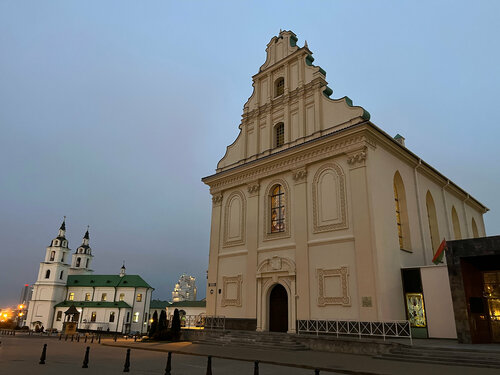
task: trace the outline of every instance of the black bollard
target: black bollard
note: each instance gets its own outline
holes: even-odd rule
[[[71,335],[71,340],[73,343],[74,339],[74,335]]]
[[[315,369],[315,371],[314,369],[315,375],[319,375],[320,374],[320,370],[319,369]]]
[[[130,370],[130,349],[131,348],[127,349],[126,357],[124,367],[123,372],[129,372]]]
[[[92,335],[91,339],[91,343],[95,342],[94,341],[94,335]]]
[[[165,375],[171,375],[171,354],[173,353],[169,352],[168,353],[167,363],[165,371]]]
[[[90,347],[88,346],[87,345],[86,350],[83,362],[82,368],[88,368],[89,359],[89,355]]]
[[[80,336],[78,333],[77,338],[77,342],[81,341],[80,340]]]
[[[101,341],[101,335],[99,335],[98,338],[98,342],[100,345]]]
[[[67,341],[68,337],[67,333],[65,336],[65,341]]]
[[[115,334],[114,338],[114,342],[118,341],[117,340],[117,335]]]
[[[40,359],[39,364],[45,364],[46,354],[46,352],[47,344],[44,344],[42,352]]]
[[[87,343],[87,335],[86,333],[84,342]]]
[[[60,342],[62,338],[62,334],[60,334],[59,336],[59,340]]]
[[[137,340],[137,335],[134,335],[134,342],[138,341]]]
[[[211,362],[212,357],[210,356],[208,356],[207,364],[207,368],[206,375],[212,375],[212,366]]]
[[[259,361],[254,361],[254,375],[259,375]]]

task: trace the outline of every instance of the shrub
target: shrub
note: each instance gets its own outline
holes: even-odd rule
[[[173,338],[175,341],[179,341],[180,337],[181,328],[181,324],[180,320],[179,311],[178,309],[175,309],[172,321],[172,327],[171,329]]]

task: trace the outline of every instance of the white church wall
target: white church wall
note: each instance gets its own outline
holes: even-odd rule
[[[428,335],[431,338],[457,338],[455,320],[449,280],[447,267],[444,265],[440,266],[423,267],[420,269],[424,298],[424,306],[426,311]]]
[[[359,302],[356,266],[354,247],[354,239],[346,240],[334,240],[309,245],[309,277],[310,295],[305,297],[310,300],[302,302],[300,295],[297,303],[305,303],[309,304],[311,313],[311,319],[325,319],[334,320],[345,319],[354,320],[359,319]]]

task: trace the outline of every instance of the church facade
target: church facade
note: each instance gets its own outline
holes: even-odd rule
[[[306,45],[299,47],[295,33],[283,30],[268,43],[266,61],[252,78],[254,91],[244,106],[239,135],[218,164],[216,173],[201,180],[209,186],[213,201],[207,288],[207,315],[226,316],[226,326],[251,330],[296,332],[297,322],[303,320],[333,320],[388,321],[408,319],[409,307],[405,279],[414,277],[408,270],[418,270],[421,280],[443,280],[445,292],[427,298],[438,320],[453,319],[449,286],[442,277],[446,272],[446,265],[434,266],[431,261],[441,241],[485,236],[483,215],[488,209],[482,204],[407,148],[401,135],[393,138],[371,122],[369,113],[361,107],[353,105],[349,98],[331,99],[332,90],[327,86],[326,73],[321,67],[313,65],[312,53]],[[448,318],[440,315],[442,299],[449,298]],[[450,323],[446,333],[435,335],[450,338],[455,325]]]
[[[77,323],[77,329],[94,331],[129,332],[147,332],[149,309],[153,288],[138,275],[127,275],[123,265],[118,275],[95,275],[90,267],[93,259],[92,250],[89,244],[89,231],[85,233],[82,243],[72,255],[69,244],[65,236],[66,228],[64,220],[57,236],[46,249],[44,261],[40,263],[39,272],[28,307],[28,314],[26,322],[30,329],[41,328],[63,330],[64,322],[68,320],[68,311],[72,311],[71,320]]]

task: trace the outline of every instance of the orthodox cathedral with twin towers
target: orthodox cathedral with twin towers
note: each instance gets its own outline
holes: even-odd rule
[[[71,250],[66,236],[66,225],[65,218],[60,227],[57,235],[46,249],[45,257],[40,264],[37,280],[33,287],[33,292],[28,308],[28,314],[26,324],[32,329],[55,329],[59,331],[63,330],[63,323],[69,319],[78,323],[79,328],[90,330],[100,330],[118,332],[139,332],[143,333],[147,331],[149,308],[153,288],[138,275],[126,275],[125,265],[121,268],[120,273],[115,275],[95,275],[90,267],[93,259],[92,249],[89,244],[89,229],[85,233],[81,244],[70,256]],[[74,313],[75,308],[78,313]]]

